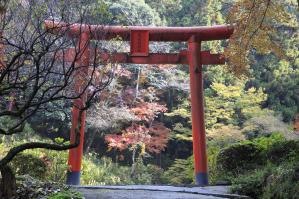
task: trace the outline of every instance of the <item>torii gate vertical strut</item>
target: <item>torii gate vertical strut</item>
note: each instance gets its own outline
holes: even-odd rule
[[[45,22],[46,28],[50,30],[55,34],[61,30],[66,31],[68,37],[82,38],[78,45],[80,48],[80,43],[88,44],[90,40],[108,40],[119,37],[126,41],[130,41],[130,53],[114,53],[112,54],[97,52],[97,56],[99,56],[102,62],[110,61],[121,63],[144,64],[189,64],[191,101],[192,123],[193,149],[195,169],[195,174],[196,184],[200,186],[208,185],[208,169],[206,149],[206,142],[204,116],[204,99],[203,76],[202,65],[224,64],[225,60],[221,54],[211,54],[207,51],[201,51],[201,41],[221,40],[228,39],[233,32],[233,28],[227,25],[207,27],[153,27],[131,26],[126,27],[122,26],[108,26],[75,24],[68,26],[62,23],[49,20]],[[76,148],[70,150],[69,157],[69,163],[71,171],[67,175],[67,183],[76,185],[80,184],[80,175],[84,136],[85,112],[81,122],[81,144]],[[149,53],[149,41],[168,42],[188,42],[188,50],[184,50],[179,53]],[[91,55],[88,47],[83,54],[82,59],[78,64],[81,66],[88,66],[88,61],[95,55]],[[78,110],[75,106],[72,113],[73,117],[72,128],[71,132],[72,142],[75,134],[74,130],[77,126],[76,118],[78,117]],[[69,49],[65,57],[65,61],[74,60],[74,49]],[[81,99],[81,103],[84,103],[84,99]]]

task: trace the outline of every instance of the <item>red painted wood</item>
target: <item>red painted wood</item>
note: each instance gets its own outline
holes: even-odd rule
[[[74,103],[75,104],[72,109],[72,123],[70,135],[70,141],[72,144],[75,143],[76,135],[76,128],[78,127],[79,109],[76,107],[80,106],[80,100],[75,100]],[[77,155],[78,151],[76,148],[74,149],[69,150],[69,153],[68,164],[71,171],[80,171],[80,167],[79,169],[78,166],[77,162],[81,161],[80,160],[80,156]]]
[[[207,164],[206,143],[205,133],[204,116],[204,104],[203,91],[204,93],[203,84],[203,76],[201,60],[199,56],[197,56],[200,51],[200,47],[201,43],[194,41],[189,41],[188,45],[189,55],[188,57],[189,59],[190,87],[191,95],[191,102],[192,124],[193,150],[195,167],[195,174],[202,173],[207,173]]]
[[[149,52],[149,31],[147,30],[132,30],[130,36],[131,36],[130,41],[130,52],[131,56],[148,56]]]
[[[194,27],[159,27],[137,26],[112,26],[98,25],[76,24],[68,24],[51,20],[45,20],[45,28],[49,30],[53,33],[61,32],[66,34],[71,37],[78,37],[82,32],[86,32],[90,33],[91,37],[90,39],[103,40],[110,40],[114,38],[119,37],[129,42],[130,38],[131,31],[142,30],[149,30],[149,41],[187,41],[192,36],[198,37],[198,40],[204,41],[215,40],[228,39],[233,32],[233,27],[229,25],[206,26]]]
[[[115,63],[115,62],[119,63],[142,64],[188,64],[188,60],[187,56],[188,54],[186,50],[179,53],[152,53],[145,57],[132,57],[127,53],[114,53],[112,54],[104,52],[98,52],[96,53],[102,63],[109,62]],[[202,51],[198,54],[201,56],[202,64],[205,65],[220,65],[225,64],[225,57],[221,54],[212,54],[208,51]],[[73,62],[75,58],[75,49],[69,49],[63,53],[58,53],[57,58],[66,62]],[[90,59],[94,61],[94,50],[90,50]]]
[[[69,150],[69,154],[68,165],[70,166],[70,170],[76,172],[81,170],[82,159],[83,153],[84,135],[85,127],[86,111],[82,111],[81,120],[79,121],[79,109],[83,107],[86,100],[86,94],[83,94],[80,99],[74,100],[74,104],[72,114],[72,119],[71,136],[70,140],[73,144],[75,141],[76,133],[75,131],[78,126],[78,121],[81,124],[79,129],[80,133],[80,142],[79,146],[73,149]],[[90,57],[89,52],[89,33],[82,33],[78,43],[78,47],[77,52],[79,52],[79,59],[76,63],[77,70],[75,74],[75,83],[76,81],[75,89],[76,93],[82,93],[82,87],[84,84],[84,80],[80,77],[85,74],[86,76],[88,72],[89,61]]]

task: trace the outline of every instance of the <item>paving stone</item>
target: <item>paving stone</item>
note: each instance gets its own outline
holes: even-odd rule
[[[78,191],[82,192],[86,199],[171,199],[206,199],[241,198],[249,198],[232,194],[229,194],[229,186],[219,186],[197,187],[188,187],[166,186],[144,185],[127,185],[125,186],[76,186]]]

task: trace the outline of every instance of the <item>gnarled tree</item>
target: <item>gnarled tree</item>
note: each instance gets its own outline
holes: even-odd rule
[[[81,38],[73,39],[66,37],[70,24],[58,34],[54,35],[44,28],[44,20],[51,18],[59,19],[68,22],[84,23],[84,11],[80,7],[75,7],[73,11],[75,15],[69,15],[66,11],[66,7],[71,3],[67,1],[62,2],[50,1],[46,2],[34,1],[23,1],[13,0],[11,1],[1,1],[1,6],[0,53],[1,57],[0,84],[0,135],[5,136],[19,134],[23,134],[25,125],[29,119],[38,113],[43,112],[57,112],[64,111],[59,104],[65,104],[69,106],[74,103],[80,111],[78,121],[81,121],[81,115],[90,105],[97,96],[99,92],[106,88],[112,80],[114,74],[112,65],[100,65],[95,54],[87,66],[80,61],[83,55],[88,49],[87,43],[82,43]],[[15,194],[15,178],[13,173],[7,164],[19,153],[28,149],[41,148],[60,151],[70,149],[78,146],[80,134],[76,132],[76,137],[75,142],[71,143],[66,142],[61,144],[48,141],[30,142],[11,147],[3,157],[0,157],[0,169],[2,177],[2,181],[0,189],[0,198],[9,198]],[[75,49],[73,57],[66,59],[65,52],[70,48]],[[89,44],[96,49],[98,44],[94,42]]]

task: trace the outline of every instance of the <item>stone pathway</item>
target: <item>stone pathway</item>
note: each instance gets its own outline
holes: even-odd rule
[[[235,198],[249,198],[228,193],[228,187],[224,186],[195,187],[186,187],[164,186],[142,185],[129,185],[125,186],[82,186],[76,187],[78,191],[82,192],[86,199],[212,199]]]

